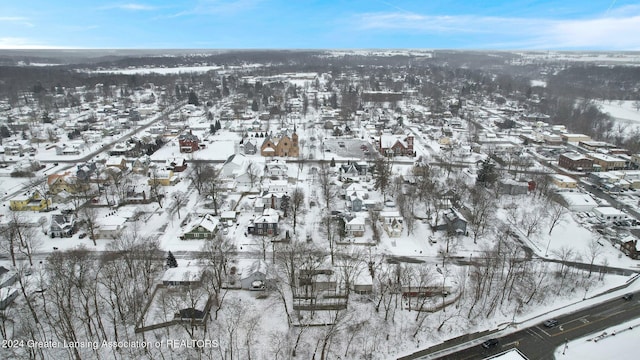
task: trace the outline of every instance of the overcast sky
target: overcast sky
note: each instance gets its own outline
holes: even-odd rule
[[[249,48],[330,49],[351,49],[374,48],[540,50],[640,50],[640,1],[606,0],[484,0],[449,1],[445,0],[212,0],[129,1],[59,0],[2,0],[0,4],[0,48],[106,48],[245,49]]]

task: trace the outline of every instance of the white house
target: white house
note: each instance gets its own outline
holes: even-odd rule
[[[265,165],[265,176],[270,177],[277,177],[279,178],[286,177],[288,173],[288,167],[286,163],[282,161],[276,160],[269,162]]]
[[[127,220],[126,218],[116,215],[111,215],[101,218],[99,218],[95,221],[98,227],[97,232],[98,237],[103,238],[117,238],[126,226],[125,224]]]
[[[363,217],[357,216],[345,223],[345,232],[348,237],[363,237],[365,230],[365,218]]]

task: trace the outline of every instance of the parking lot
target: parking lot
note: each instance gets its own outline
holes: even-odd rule
[[[334,156],[346,158],[369,159],[373,159],[377,153],[369,142],[359,139],[324,139],[324,157],[329,159]]]

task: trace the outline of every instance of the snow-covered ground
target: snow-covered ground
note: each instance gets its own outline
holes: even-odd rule
[[[556,359],[579,360],[596,360],[603,359],[632,360],[638,358],[637,347],[637,342],[640,337],[640,319],[635,319],[630,321],[607,329],[601,333],[591,334],[585,337],[568,342],[566,346],[562,346],[556,349],[555,354]]]
[[[637,129],[640,129],[640,110],[635,107],[636,101],[624,100],[618,101],[599,101],[598,104],[602,112],[607,113],[617,121],[627,127],[626,131]]]

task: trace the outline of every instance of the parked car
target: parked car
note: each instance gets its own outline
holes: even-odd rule
[[[623,296],[623,299],[627,301],[632,299],[634,295],[633,293],[628,293]]]
[[[490,349],[495,347],[498,345],[499,341],[498,339],[492,338],[493,339],[489,339],[482,343],[482,347],[486,349]]]
[[[80,233],[79,235],[79,239],[82,239],[86,237],[88,235],[85,233]]]
[[[554,327],[558,325],[558,321],[555,319],[548,319],[550,320],[546,320],[543,324],[545,327],[550,328]]]

